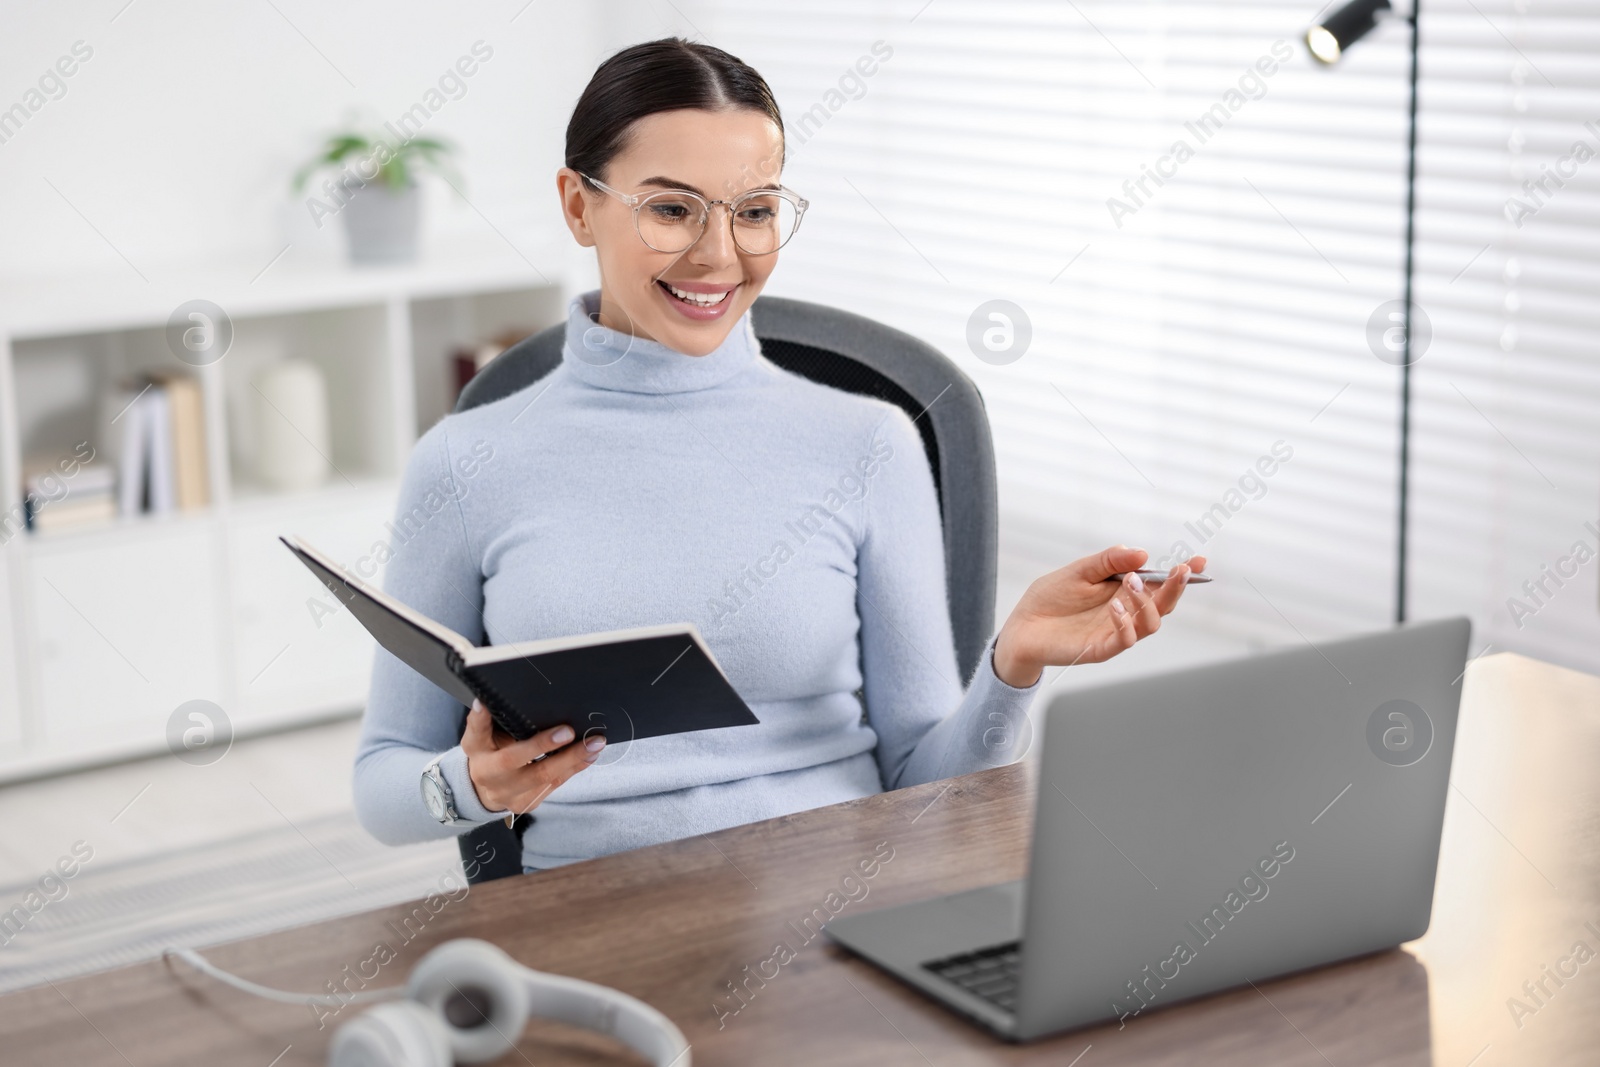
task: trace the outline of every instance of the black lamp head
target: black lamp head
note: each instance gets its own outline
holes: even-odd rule
[[[1305,41],[1312,56],[1323,64],[1332,64],[1338,61],[1345,49],[1363,37],[1376,26],[1378,12],[1392,9],[1389,0],[1352,0],[1352,2],[1335,11],[1306,32]]]

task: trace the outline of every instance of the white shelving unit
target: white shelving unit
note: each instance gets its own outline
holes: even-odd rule
[[[454,399],[450,349],[512,329],[534,331],[561,321],[570,292],[503,243],[436,249],[416,266],[354,269],[341,264],[221,263],[180,270],[5,282],[0,291],[0,507],[21,501],[24,457],[70,455],[78,441],[95,441],[97,399],[107,386],[140,370],[194,369],[205,404],[210,506],[163,516],[140,515],[67,530],[0,534],[0,781],[165,750],[168,718],[186,700],[207,699],[224,708],[236,736],[357,710],[364,703],[373,646],[365,631],[342,609],[329,616],[309,602],[333,600],[275,539],[282,533],[299,533],[337,558],[355,560],[387,535],[400,473],[417,435],[445,413]],[[333,475],[317,489],[286,494],[253,482],[252,374],[290,356],[316,362],[328,384]],[[210,300],[230,315],[235,339],[222,360],[189,369],[166,348],[165,325],[174,308],[197,297]],[[535,259],[561,260],[560,244],[552,241]]]

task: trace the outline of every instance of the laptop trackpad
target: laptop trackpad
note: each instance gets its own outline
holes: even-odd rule
[[[924,962],[983,947],[1018,940],[1021,934],[1024,883],[1020,880],[834,919],[825,929],[829,936],[860,954],[903,967],[917,968]]]

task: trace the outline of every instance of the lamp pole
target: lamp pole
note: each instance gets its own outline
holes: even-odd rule
[[[1404,333],[1402,354],[1399,462],[1396,612],[1395,622],[1400,623],[1407,619],[1409,486],[1413,298],[1418,92],[1419,13],[1420,0],[1412,0],[1409,16],[1410,32],[1409,93],[1404,260]]]
[[[1420,0],[1410,0],[1407,20],[1410,29],[1409,80],[1403,292],[1398,484],[1395,622],[1404,622],[1407,617],[1410,437],[1411,425],[1411,367],[1413,360],[1415,205],[1418,93],[1419,14]],[[1376,27],[1380,11],[1394,11],[1390,0],[1352,0],[1306,30],[1305,43],[1312,57],[1327,66],[1337,63],[1347,48]]]

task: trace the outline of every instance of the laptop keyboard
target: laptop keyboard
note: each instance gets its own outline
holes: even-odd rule
[[[923,963],[924,968],[1008,1012],[1016,1011],[1016,995],[1020,969],[1020,941],[1013,941]]]

